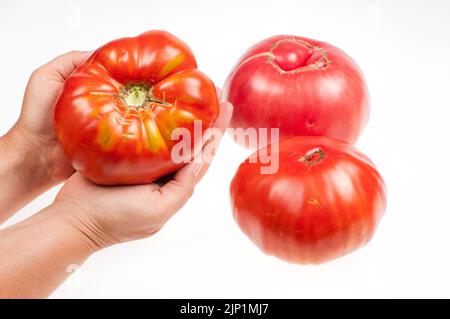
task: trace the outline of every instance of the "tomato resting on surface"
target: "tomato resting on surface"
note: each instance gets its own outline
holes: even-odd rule
[[[171,34],[163,31],[149,31],[136,37],[124,38],[109,42],[94,52],[87,61],[76,69],[66,80],[61,94],[56,104],[54,116],[56,135],[74,168],[95,183],[108,185],[149,183],[180,168],[192,158],[196,144],[201,138],[201,134],[194,134],[194,121],[200,120],[202,132],[213,124],[219,112],[219,107],[215,86],[209,78],[197,69],[196,61],[192,52],[186,44]],[[177,128],[187,128],[191,134],[191,152],[186,152],[182,160],[173,161],[171,157],[171,149],[178,141],[172,139],[172,132]]]
[[[368,90],[362,72],[353,60],[340,49],[327,43],[296,36],[280,35],[263,40],[252,47],[241,57],[236,66],[228,77],[224,87],[223,97],[234,105],[234,112],[231,125],[236,128],[250,128],[263,129],[279,128],[280,137],[305,135],[312,136],[326,136],[351,143],[355,142],[368,121],[369,113],[369,99]],[[238,143],[250,146],[237,140]]]
[[[384,213],[386,205],[385,185],[382,178],[370,160],[349,144],[324,137],[293,137],[259,150],[260,154],[268,154],[272,160],[279,160],[279,169],[274,174],[263,174],[261,169],[264,165],[261,160],[247,161],[240,166],[232,181],[230,189],[234,218],[244,233],[264,252],[289,262],[305,264],[315,264],[325,262],[349,253],[366,244],[372,237],[378,224]]]

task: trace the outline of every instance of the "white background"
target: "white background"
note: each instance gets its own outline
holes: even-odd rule
[[[197,188],[192,199],[162,231],[152,238],[109,248],[91,257],[76,274],[54,293],[53,297],[71,298],[110,297],[274,297],[450,297],[450,187],[450,155],[448,138],[450,134],[450,6],[447,1],[243,1],[88,1],[0,1],[0,86],[1,100],[0,134],[5,133],[17,119],[26,82],[33,70],[57,55],[73,49],[91,50],[114,38],[133,35],[155,28],[168,30],[187,42],[195,52],[200,66],[220,87],[237,59],[250,45],[269,36],[282,33],[307,36],[332,43],[342,48],[358,62],[367,77],[372,99],[372,112],[369,124],[357,144],[377,165],[388,186],[388,210],[374,238],[366,247],[348,256],[320,266],[304,266],[292,265],[264,255],[242,234],[232,219],[228,193],[229,183],[237,167],[248,153],[226,137],[208,174]],[[6,224],[17,222],[51,203],[57,188],[33,201]]]

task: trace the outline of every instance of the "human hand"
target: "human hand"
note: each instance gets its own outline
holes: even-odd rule
[[[90,182],[77,172],[69,178],[56,197],[54,205],[66,206],[67,218],[75,227],[79,229],[97,250],[113,244],[148,237],[159,230],[173,214],[177,212],[192,195],[195,185],[205,173],[209,165],[210,160],[202,160],[206,154],[206,150],[215,150],[220,142],[220,138],[209,139],[205,138],[206,142],[203,146],[203,151],[195,157],[193,161],[175,173],[174,178],[162,186],[156,183],[133,186],[118,186],[108,187],[96,185]],[[228,102],[223,102],[220,107],[220,113],[214,127],[220,130],[222,136],[231,119],[233,106]]]
[[[24,96],[21,114],[17,122],[9,132],[0,138],[0,153],[2,157],[0,163],[0,223],[7,219],[27,203],[51,187],[64,180],[73,173],[73,169],[66,159],[53,131],[53,111],[55,103],[66,77],[89,56],[89,52],[72,51],[57,58],[33,72],[26,89]]]
[[[74,69],[85,61],[89,56],[91,52],[83,51],[72,51],[58,57],[34,71],[30,78],[25,91],[20,117],[6,137],[11,141],[10,145],[16,148],[17,152],[22,153],[26,160],[24,170],[29,171],[33,178],[33,182],[52,186],[68,178],[74,171],[64,155],[63,151],[56,138],[53,126],[53,112],[56,101],[66,79]]]

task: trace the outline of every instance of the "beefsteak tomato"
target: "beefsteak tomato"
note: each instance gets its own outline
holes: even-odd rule
[[[324,137],[292,137],[257,151],[263,154],[268,154],[272,160],[279,160],[279,169],[273,174],[262,174],[262,167],[267,164],[257,160],[244,162],[239,168],[231,183],[231,199],[234,217],[243,232],[264,252],[290,262],[306,264],[317,264],[339,257],[355,250],[369,241],[384,213],[386,204],[385,185],[382,178],[370,160],[349,144]],[[250,158],[257,159],[257,152]]]
[[[194,120],[200,120],[202,131],[213,124],[218,114],[219,107],[214,84],[206,75],[199,71],[193,53],[185,43],[169,33],[162,31],[149,31],[136,37],[124,38],[112,41],[96,50],[85,63],[80,66],[67,78],[55,108],[54,120],[57,137],[74,168],[95,183],[108,185],[117,184],[138,184],[151,182],[160,177],[178,169],[193,156],[194,147],[201,138],[201,134],[194,134]],[[172,131],[177,128],[187,128],[191,134],[191,152],[186,152],[183,159],[174,162],[171,157],[171,149],[177,141],[172,140]]]
[[[369,111],[369,101],[368,90],[362,72],[353,60],[340,49],[327,43],[296,36],[280,35],[263,40],[249,49],[240,59],[225,83],[223,97],[234,105],[234,112],[231,124],[233,127],[246,129],[251,128],[279,128],[280,137],[304,135],[317,136],[326,136],[351,143],[355,142],[368,121]]]

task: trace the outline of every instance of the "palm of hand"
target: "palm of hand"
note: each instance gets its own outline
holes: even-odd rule
[[[169,211],[164,203],[168,201],[157,184],[152,184],[132,186],[124,186],[104,187],[96,185],[88,181],[79,173],[75,173],[66,182],[56,198],[55,202],[61,202],[75,206],[82,215],[73,216],[78,219],[77,222],[82,223],[91,229],[93,228],[102,233],[101,239],[104,243],[97,243],[102,246],[114,243],[147,237],[161,228],[168,217]],[[121,225],[117,228],[115,225]]]

